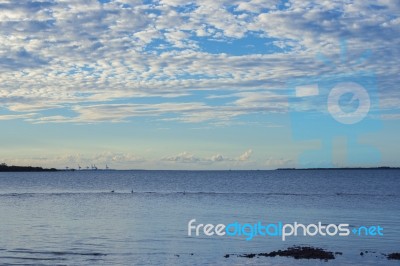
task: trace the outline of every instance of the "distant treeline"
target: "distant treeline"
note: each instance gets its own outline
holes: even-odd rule
[[[5,163],[1,163],[0,166],[0,172],[33,172],[52,171],[57,171],[57,169],[53,168],[48,169],[48,168],[37,167],[27,166],[9,166]]]
[[[392,167],[383,166],[379,167],[353,167],[335,168],[279,168],[275,170],[365,170],[365,169],[369,170],[373,170],[392,169],[400,169],[399,167]]]

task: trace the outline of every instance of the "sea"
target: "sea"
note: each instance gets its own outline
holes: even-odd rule
[[[285,170],[263,171],[147,171],[143,170],[127,171],[99,170],[43,172],[24,172],[0,173],[0,265],[399,265],[399,261],[387,259],[386,254],[400,251],[400,170],[392,169],[380,170],[360,169],[356,170]],[[199,236],[193,228],[189,237],[189,222],[194,219],[192,226],[211,224],[215,225],[276,224],[305,224],[337,225],[347,224],[350,232],[348,236],[332,235],[307,235],[287,236],[285,240],[273,229],[270,235],[255,235],[250,239],[236,227],[230,228],[238,234],[207,235],[199,227]],[[300,259],[279,256],[273,257],[255,256],[251,258],[241,255],[263,253],[286,249],[294,246],[310,246],[337,253],[334,260]],[[359,235],[350,231],[362,227],[366,229]],[[379,227],[381,234],[376,234]]]

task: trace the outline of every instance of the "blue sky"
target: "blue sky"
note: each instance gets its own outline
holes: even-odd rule
[[[104,168],[106,164],[118,169],[271,169],[282,167],[365,166],[387,165],[398,166],[400,119],[399,63],[400,53],[400,4],[395,0],[365,1],[283,1],[279,0],[219,1],[141,1],[137,0],[37,1],[4,1],[0,2],[0,111],[1,137],[0,162],[19,165],[35,165],[60,168],[96,165]],[[344,82],[355,82],[368,92],[368,108],[360,121],[352,124],[339,123],[328,106],[331,89]],[[338,99],[343,116],[351,116],[366,100],[349,92]],[[318,96],[299,98],[295,94],[296,86],[318,86]]]

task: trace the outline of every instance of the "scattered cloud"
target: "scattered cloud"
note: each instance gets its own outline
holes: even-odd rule
[[[265,165],[269,168],[291,168],[296,167],[296,162],[291,159],[277,158],[271,158],[271,157],[266,160]]]
[[[289,78],[321,74],[330,71],[350,71],[339,63],[333,70],[314,59],[318,52],[326,54],[330,58],[338,58],[339,39],[348,39],[348,62],[355,62],[365,49],[370,49],[374,55],[360,68],[374,71],[380,80],[379,89],[384,98],[398,99],[400,42],[399,25],[400,4],[395,0],[330,2],[293,0],[283,3],[275,0],[227,1],[139,1],[26,1],[2,1],[0,7],[0,102],[10,113],[2,119],[22,119],[33,123],[68,122],[85,123],[108,122],[123,122],[138,116],[158,116],[169,114],[177,121],[188,123],[226,121],[251,113],[287,112],[287,98],[286,82]],[[216,107],[209,95],[224,99]],[[221,43],[219,50],[212,50],[216,43]],[[249,45],[256,49],[249,53]],[[223,98],[227,94],[235,98]],[[129,101],[126,106],[120,101]],[[52,115],[45,114],[52,109]]]
[[[172,0],[106,0],[67,1],[63,0],[22,1],[0,0],[0,121],[5,124],[15,119],[34,124],[64,124],[127,123],[145,118],[159,129],[176,129],[177,124],[185,130],[230,126],[247,127],[262,126],[272,131],[281,126],[274,115],[288,113],[291,97],[286,83],[294,78],[305,78],[363,71],[374,73],[377,79],[380,110],[379,115],[371,114],[377,119],[400,121],[399,67],[400,63],[400,4],[398,0],[357,1],[247,0],[194,1]],[[249,150],[237,155],[228,154],[222,149],[213,154],[183,152],[152,160],[130,153],[107,152],[94,154],[50,155],[34,159],[10,159],[9,163],[24,164],[71,165],[112,164],[131,166],[151,164],[180,165],[251,166],[256,161],[264,168],[291,167],[293,161],[280,158],[266,158],[257,151],[257,157]],[[321,102],[317,101],[297,106],[300,112],[321,110]],[[347,53],[341,55],[341,40],[347,41]],[[162,151],[157,151],[153,158],[159,158]]]
[[[197,157],[190,153],[186,152],[183,152],[175,156],[166,157],[161,160],[172,162],[189,163],[196,163],[200,161],[209,161],[206,159],[204,159]]]
[[[65,167],[77,169],[79,168],[79,166],[83,169],[91,169],[93,165],[101,169],[105,169],[107,166],[111,168],[126,168],[130,169],[135,168],[136,165],[140,165],[147,161],[143,157],[130,153],[108,152],[101,152],[103,153],[89,154],[72,154],[50,155],[43,155],[39,157],[27,158],[5,158],[1,161],[3,161],[10,165],[26,165],[43,166],[44,164],[50,167],[64,168]]]
[[[239,156],[238,160],[241,161],[248,161],[250,159],[252,152],[252,150],[250,149],[246,151],[241,155]]]
[[[28,119],[37,115],[36,113],[27,113],[25,114],[21,114],[5,115],[0,115],[0,121],[2,120],[6,120],[23,119]]]
[[[220,154],[216,154],[211,156],[212,157],[200,157],[188,152],[183,152],[173,156],[169,156],[162,158],[162,161],[177,163],[208,164],[227,162],[237,162],[235,163],[249,161],[252,153],[252,152],[251,148],[242,154],[238,157],[236,158],[232,158],[226,157]]]

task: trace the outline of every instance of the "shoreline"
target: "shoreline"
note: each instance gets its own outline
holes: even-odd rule
[[[279,168],[275,170],[277,171],[296,170],[396,170],[400,169],[400,167],[393,167],[385,166],[382,166],[378,167],[343,167],[333,168],[335,167],[329,168]]]
[[[9,166],[5,163],[1,163],[0,166],[0,172],[52,172],[59,171],[55,168],[45,168],[41,167],[25,166],[13,166],[15,165]]]
[[[183,169],[79,169],[73,169],[75,168],[65,169],[49,168],[29,166],[9,166],[5,164],[0,164],[0,172],[92,172],[99,171],[103,172],[112,171],[150,171],[160,171],[183,172],[240,172],[273,171],[323,171],[346,170],[400,170],[400,167],[388,167],[384,166],[378,167],[352,167],[330,168],[288,168],[266,169],[207,169],[197,169],[193,170]]]

